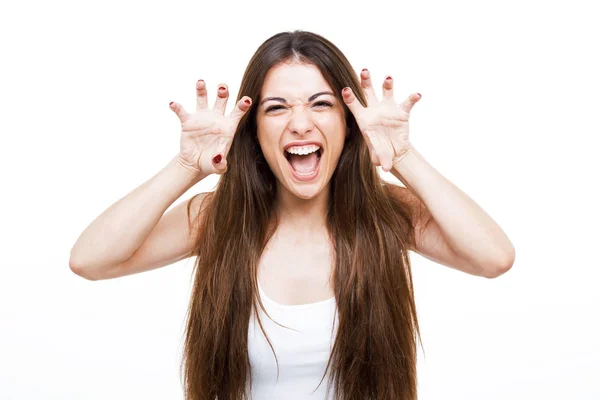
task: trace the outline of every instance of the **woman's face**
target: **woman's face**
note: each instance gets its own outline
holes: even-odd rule
[[[286,190],[300,198],[309,199],[317,195],[327,186],[339,159],[344,145],[346,126],[343,107],[334,95],[333,91],[317,67],[311,64],[291,63],[282,63],[269,70],[261,91],[261,101],[257,110],[257,136],[263,153],[268,164],[278,181],[278,190]]]

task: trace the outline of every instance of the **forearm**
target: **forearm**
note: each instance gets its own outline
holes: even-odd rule
[[[197,176],[197,174],[178,163],[177,155],[157,174],[112,205],[93,221],[82,233],[71,250],[70,259],[70,265],[85,268],[100,268],[117,264],[126,261],[143,243],[169,206],[190,188],[206,176]]]
[[[488,214],[460,189],[442,175],[426,161],[420,153],[413,147],[412,151],[392,168],[391,173],[397,178],[421,200],[439,226],[447,242],[457,255],[474,265],[489,266],[505,266],[510,267],[514,258],[514,249],[508,237],[500,227]]]

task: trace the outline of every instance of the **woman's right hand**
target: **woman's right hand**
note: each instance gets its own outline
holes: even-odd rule
[[[219,86],[216,102],[212,110],[208,108],[206,84],[202,79],[196,83],[197,106],[194,114],[187,113],[181,105],[175,102],[170,103],[170,109],[175,112],[181,121],[182,129],[179,157],[178,161],[185,167],[201,175],[222,174],[227,171],[227,163],[226,158],[239,123],[244,114],[250,109],[252,102],[250,98],[246,96],[242,97],[228,116],[224,115],[229,95],[228,88],[223,84]]]

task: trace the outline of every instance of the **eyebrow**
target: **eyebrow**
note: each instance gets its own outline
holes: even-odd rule
[[[330,95],[335,96],[333,92],[327,91],[322,91],[324,92],[319,92],[310,96],[308,99],[309,102],[313,101],[313,100],[322,95],[326,95],[326,94]],[[272,100],[281,102],[287,104],[287,100],[285,98],[279,97],[269,97],[262,100],[259,105],[261,105],[267,101],[268,101]]]

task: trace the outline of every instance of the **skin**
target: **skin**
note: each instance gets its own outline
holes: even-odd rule
[[[268,72],[261,93],[261,102],[258,107],[257,120],[257,136],[264,155],[277,180],[278,194],[276,209],[280,216],[280,229],[293,231],[297,234],[305,233],[308,238],[312,233],[323,232],[329,192],[329,183],[343,149],[346,129],[343,105],[334,97],[332,89],[316,66],[297,62],[278,64]],[[321,157],[319,174],[314,180],[307,182],[298,181],[293,176],[283,150],[285,145],[294,141],[313,141],[322,143],[323,153]],[[331,94],[322,94],[309,102],[309,97],[321,92],[327,92]],[[285,101],[269,99],[271,97],[283,98]]]

